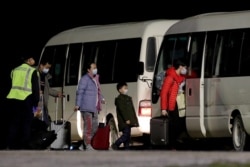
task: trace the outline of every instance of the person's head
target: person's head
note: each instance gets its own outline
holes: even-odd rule
[[[88,64],[87,67],[87,71],[90,75],[94,77],[97,73],[97,65],[93,62],[92,62]]]
[[[127,94],[128,90],[128,86],[126,82],[119,82],[117,85],[117,91],[121,94]]]
[[[41,60],[40,64],[39,65],[39,71],[42,73],[47,74],[48,73],[50,68],[51,68],[51,63],[47,60]]]
[[[182,59],[179,59],[175,61],[173,65],[175,69],[178,74],[186,75],[187,73],[187,65],[186,61]]]
[[[31,66],[34,66],[35,64],[35,59],[33,58],[34,57],[28,54],[23,56],[22,55],[21,59],[23,62]]]

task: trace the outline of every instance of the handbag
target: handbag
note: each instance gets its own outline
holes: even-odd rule
[[[179,116],[180,117],[185,117],[186,113],[185,97],[184,93],[178,93],[177,96],[177,100],[176,98],[178,108]]]

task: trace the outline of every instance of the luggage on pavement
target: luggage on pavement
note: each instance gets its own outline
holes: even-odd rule
[[[48,131],[48,124],[39,116],[43,116],[44,115],[44,111],[43,108],[41,108],[40,115],[35,116],[32,121],[31,128],[31,136],[29,144],[29,148],[33,150],[41,150],[49,148],[50,144],[55,141],[57,137],[57,135],[54,130],[50,131],[49,129]],[[38,112],[37,111],[34,107],[34,112]],[[43,102],[39,105],[43,106]],[[42,95],[41,97],[43,98]]]
[[[32,133],[31,140],[29,145],[30,149],[39,150],[47,149],[51,144],[51,143],[55,141],[57,137],[57,133],[56,135],[55,131],[50,131],[46,130],[44,131],[38,131],[34,133]]]
[[[92,147],[97,150],[108,150],[110,145],[109,140],[110,130],[110,126],[108,125],[103,124],[105,123],[99,123],[99,127],[98,127],[97,131],[93,137],[91,143]]]
[[[71,115],[67,120],[64,120],[63,117],[60,121],[58,118],[58,98],[56,98],[56,120],[53,121],[52,120],[50,129],[56,133],[57,135],[57,139],[50,145],[50,149],[55,150],[57,150],[70,149],[71,143],[71,123],[68,121],[74,113],[74,111]],[[65,109],[65,99],[63,96],[63,110],[62,117]]]
[[[105,102],[105,112],[103,122],[100,122],[98,128],[96,132],[92,138],[91,143],[92,147],[97,150],[109,150],[110,144],[110,140],[109,142],[110,136],[110,125],[106,123],[107,121],[106,122],[107,109],[107,105]]]
[[[158,116],[160,117],[155,117],[151,118],[150,123],[150,141],[152,145],[158,146],[162,145],[164,146],[168,145],[169,141],[169,118],[165,116]]]

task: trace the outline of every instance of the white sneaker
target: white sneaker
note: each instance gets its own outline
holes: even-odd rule
[[[96,151],[91,145],[87,145],[86,147],[86,151]]]
[[[82,143],[78,148],[79,150],[84,151],[84,147]]]

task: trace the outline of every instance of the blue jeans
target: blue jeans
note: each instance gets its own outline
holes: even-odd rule
[[[121,134],[120,138],[117,139],[115,143],[118,147],[123,143],[124,144],[124,148],[127,149],[129,149],[130,140],[131,136],[131,128],[130,126],[126,126],[122,131],[122,136]]]

